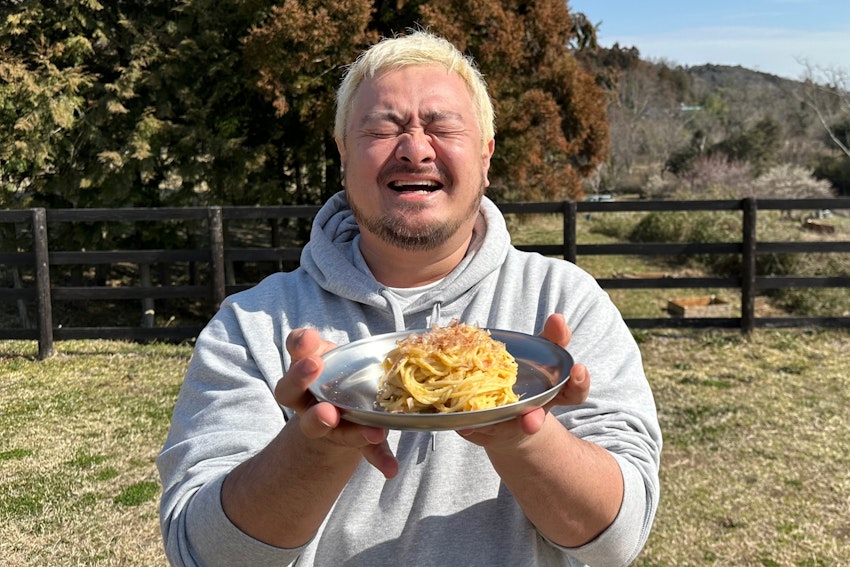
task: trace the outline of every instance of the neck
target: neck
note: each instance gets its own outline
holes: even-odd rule
[[[465,235],[454,238],[438,249],[430,250],[412,250],[403,249],[387,244],[373,235],[361,232],[360,250],[374,277],[381,283],[388,286],[401,288],[422,286],[436,281],[444,277],[454,269],[464,258],[472,238],[472,232],[468,231]]]

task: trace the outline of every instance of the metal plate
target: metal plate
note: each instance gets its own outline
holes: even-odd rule
[[[518,375],[514,390],[520,397],[519,402],[484,410],[449,413],[419,414],[400,414],[387,412],[376,403],[378,384],[382,374],[381,364],[386,355],[395,347],[397,342],[409,335],[426,333],[428,328],[380,335],[353,342],[328,352],[323,357],[325,370],[309,388],[318,400],[329,402],[341,409],[343,418],[355,423],[389,429],[434,431],[474,428],[509,420],[551,401],[568,379],[574,360],[566,350],[543,338],[511,331],[488,329],[493,338],[504,343],[508,351],[518,362]]]

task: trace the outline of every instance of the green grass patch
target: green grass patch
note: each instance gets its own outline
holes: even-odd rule
[[[47,508],[59,505],[67,499],[70,493],[70,485],[66,476],[54,473],[40,473],[32,470],[31,474],[13,479],[5,480],[0,485],[0,518],[13,518],[21,516],[35,516],[40,514]]]
[[[21,448],[11,449],[12,450],[4,451],[0,452],[0,461],[12,460],[17,459],[21,459],[29,456],[34,453],[30,450]]]
[[[152,481],[142,481],[130,485],[122,490],[114,499],[114,503],[126,506],[138,506],[147,502],[153,501],[159,492],[159,483]]]
[[[78,451],[75,457],[66,463],[72,467],[82,469],[90,469],[102,463],[108,459],[105,455],[87,453],[86,451]]]
[[[579,244],[602,244],[636,242],[741,242],[741,213],[720,211],[663,211],[659,212],[617,212],[580,215],[577,220],[576,235]],[[669,277],[739,276],[742,271],[740,254],[701,254],[685,256],[663,257],[580,255],[576,263],[597,278],[607,278],[644,273],[662,274]],[[850,316],[850,288],[834,288],[792,288],[763,291],[757,303],[757,311],[769,316],[788,314],[807,316]],[[611,289],[608,293],[626,318],[653,318],[666,316],[667,299],[695,295],[716,295],[732,305],[732,317],[740,316],[740,292],[736,289]],[[850,271],[850,253],[758,254],[756,269],[759,275],[846,276]],[[508,220],[514,244],[547,244],[563,242],[563,221],[560,215],[515,216]],[[796,242],[827,238],[803,229],[799,221],[766,211],[760,211],[757,240]],[[837,228],[835,239],[845,239],[850,226],[850,218],[835,217],[828,221]]]
[[[111,480],[119,476],[119,472],[117,468],[109,466],[97,470],[89,477],[93,480],[98,481],[106,481]]]

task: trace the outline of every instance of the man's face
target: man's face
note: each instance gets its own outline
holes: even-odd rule
[[[486,146],[482,143],[471,97],[464,81],[457,75],[437,66],[416,65],[379,73],[361,83],[353,99],[344,142],[338,142],[344,170],[344,183],[349,202],[365,238],[375,237],[394,246],[409,250],[429,250],[437,248],[456,235],[470,233],[485,189],[489,184],[487,173],[494,146],[493,139]]]

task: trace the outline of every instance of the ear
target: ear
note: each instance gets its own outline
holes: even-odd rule
[[[495,140],[491,138],[484,148],[482,154],[482,168],[484,180],[484,186],[488,188],[490,184],[489,180],[488,175],[491,159],[495,149]]]
[[[345,186],[345,175],[347,159],[347,154],[345,150],[345,146],[343,141],[338,138],[335,138],[335,142],[340,156],[341,168],[341,177],[342,185]]]

